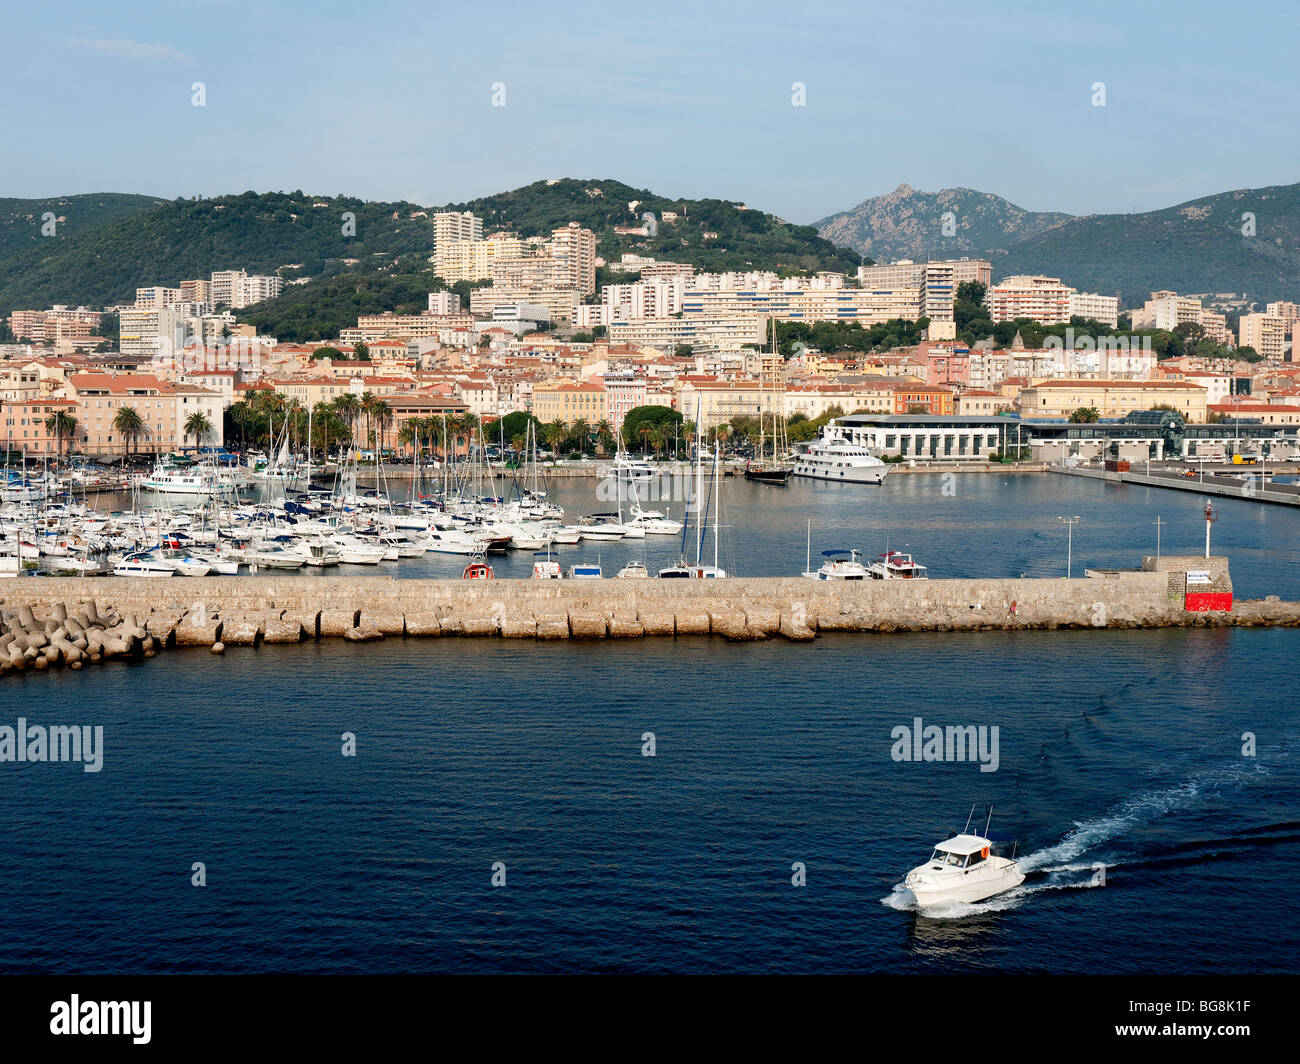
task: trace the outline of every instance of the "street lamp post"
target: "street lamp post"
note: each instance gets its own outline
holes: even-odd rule
[[[1067,579],[1071,577],[1072,573],[1072,531],[1074,524],[1080,520],[1078,514],[1070,517],[1059,516],[1057,520],[1067,525]]]

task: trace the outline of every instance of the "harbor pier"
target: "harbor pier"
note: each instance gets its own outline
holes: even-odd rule
[[[124,578],[17,578],[0,585],[0,608],[8,625],[20,614],[40,625],[88,609],[122,616],[161,648],[192,646],[225,648],[336,638],[357,641],[398,637],[497,637],[542,640],[714,635],[731,640],[812,640],[820,633],[1152,628],[1207,625],[1300,626],[1300,604],[1275,598],[1234,603],[1227,558],[1169,557],[1146,558],[1139,570],[1092,570],[1075,579],[1008,578],[815,582],[804,578],[731,578],[719,580],[428,580],[365,576],[309,579],[268,576],[151,580]]]

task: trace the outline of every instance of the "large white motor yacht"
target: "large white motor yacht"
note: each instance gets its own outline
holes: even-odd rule
[[[825,428],[821,439],[811,444],[806,451],[796,457],[793,473],[798,477],[840,483],[881,484],[889,470],[889,465],[871,455],[867,448],[850,442],[833,420]]]

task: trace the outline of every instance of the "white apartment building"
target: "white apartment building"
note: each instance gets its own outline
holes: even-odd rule
[[[429,293],[427,307],[429,313],[435,315],[451,315],[460,313],[461,301],[460,295],[449,291],[444,290]]]
[[[521,303],[539,305],[547,309],[546,320],[554,322],[571,322],[574,318],[581,299],[578,289],[571,288],[540,288],[528,286],[512,287],[494,283],[491,287],[475,289],[471,294],[470,309],[474,315],[491,316],[497,306]]]
[[[571,222],[566,227],[554,230],[548,248],[554,266],[550,283],[558,287],[575,287],[584,296],[595,295],[595,283],[596,238],[594,232]]]
[[[1057,278],[1038,275],[1019,275],[1006,278],[989,288],[984,301],[993,322],[1013,321],[1018,318],[1026,318],[1045,324],[1067,324],[1070,316],[1070,295],[1074,291]]]
[[[433,216],[435,248],[459,241],[480,241],[483,237],[483,220],[470,212],[436,212]]]
[[[1289,301],[1280,301],[1267,304],[1266,313],[1270,316],[1289,321],[1295,321],[1300,320],[1300,305]]]
[[[606,325],[615,320],[630,320],[636,318],[667,318],[681,311],[687,283],[685,278],[678,277],[671,280],[640,281],[629,284],[606,285],[602,290],[603,319],[601,323]]]
[[[1113,329],[1118,325],[1119,302],[1118,297],[1110,297],[1092,293],[1082,293],[1071,290],[1069,297],[1069,316],[1077,316],[1098,321]]]
[[[243,269],[212,272],[209,286],[210,305],[224,304],[235,310],[280,295],[284,281],[279,276],[250,275]]]
[[[760,344],[765,343],[766,319],[761,317],[711,317],[696,315],[662,319],[637,319],[609,323],[609,343],[616,345],[657,348],[671,354],[679,343],[689,345],[696,352],[723,350],[738,350],[746,344]]]
[[[1198,298],[1181,296],[1170,290],[1153,292],[1142,308],[1133,310],[1132,322],[1134,329],[1153,329],[1172,331],[1179,325],[1191,323],[1202,324],[1203,306]]]
[[[160,308],[123,308],[119,315],[119,350],[122,355],[153,357],[183,348],[186,340],[188,316],[177,309],[164,307]]]
[[[991,260],[962,258],[918,263],[908,259],[903,259],[893,263],[858,267],[858,283],[864,287],[898,288],[924,284],[926,272],[932,268],[943,268],[942,272],[950,276],[955,285],[972,282],[983,284],[987,288],[991,283]]]
[[[135,302],[136,309],[155,309],[169,306],[182,301],[182,294],[181,289],[158,286],[137,288]]]
[[[492,278],[492,265],[498,259],[521,257],[529,247],[533,245],[512,234],[496,233],[483,240],[461,240],[436,244],[433,259],[436,274],[446,282],[487,280]]]

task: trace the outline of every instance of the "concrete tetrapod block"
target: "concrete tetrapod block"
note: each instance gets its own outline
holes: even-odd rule
[[[441,622],[435,614],[429,612],[405,613],[405,625],[406,635],[412,637],[420,637],[437,636],[442,634]]]
[[[355,609],[328,609],[321,611],[319,619],[319,634],[321,638],[332,638],[341,637],[358,626],[360,611]]]
[[[570,637],[568,613],[536,614],[536,636],[538,640],[565,639]]]
[[[568,613],[568,621],[571,638],[593,638],[600,639],[607,637],[609,626],[610,615],[601,611],[589,610],[575,610]]]
[[[362,609],[360,620],[360,626],[374,626],[386,636],[400,637],[405,635],[405,621],[404,616],[401,612],[394,610]]]

